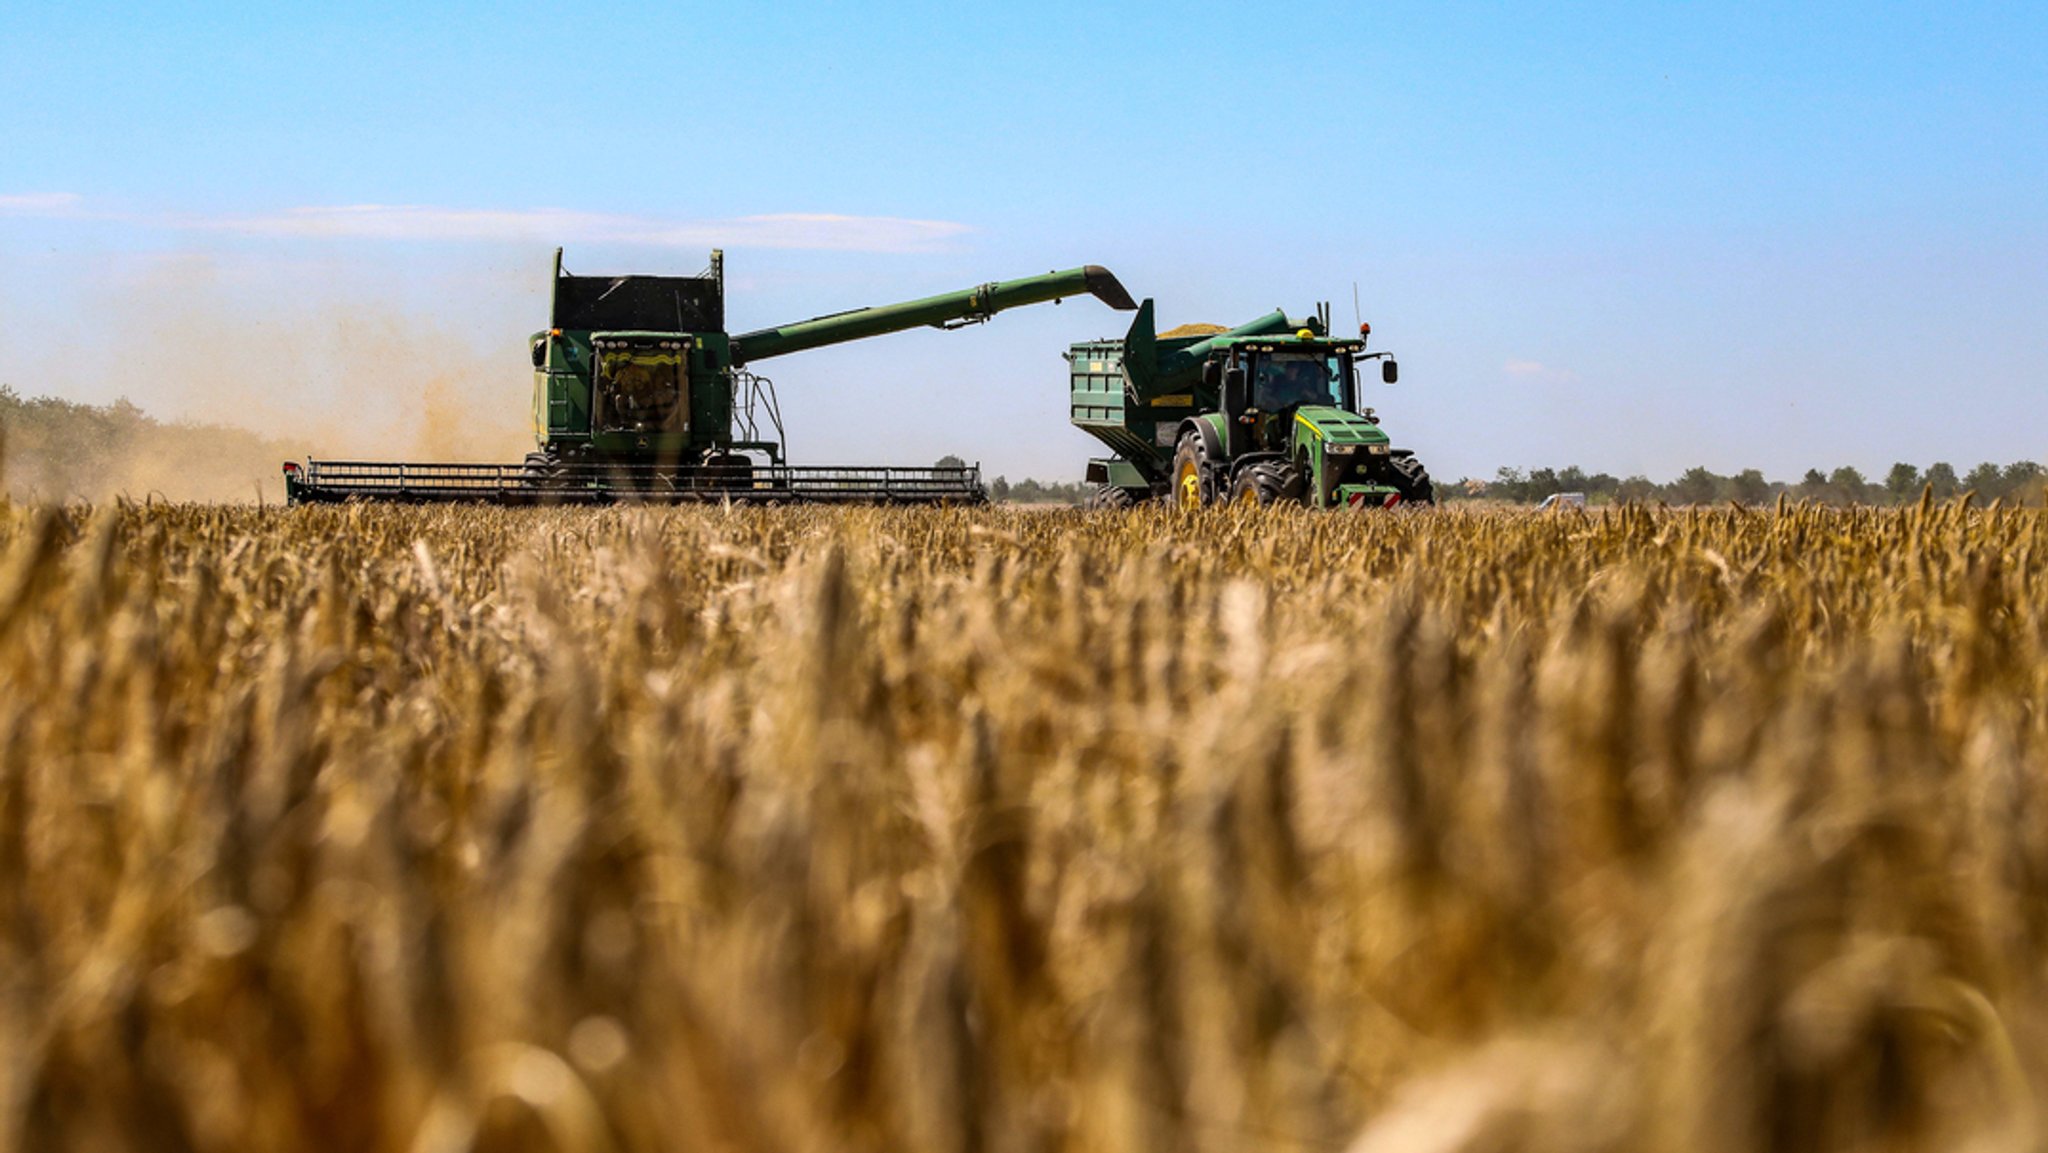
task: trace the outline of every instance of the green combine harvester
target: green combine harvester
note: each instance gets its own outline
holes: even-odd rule
[[[1434,485],[1412,451],[1394,448],[1372,409],[1360,405],[1359,369],[1377,359],[1384,382],[1395,383],[1399,371],[1390,353],[1365,351],[1371,327],[1361,324],[1357,339],[1331,336],[1327,304],[1312,318],[1295,322],[1279,310],[1229,330],[1162,336],[1155,333],[1153,300],[1146,299],[1124,339],[1076,343],[1069,351],[1072,423],[1107,445],[1114,455],[1088,462],[1092,507],[1120,508],[1163,497],[1186,509],[1222,502],[1297,503],[1319,508],[1434,504]]]
[[[550,326],[530,339],[535,374],[533,420],[539,448],[519,464],[412,463],[311,460],[284,464],[288,499],[294,504],[356,501],[527,504],[602,504],[620,501],[682,502],[981,503],[987,499],[977,466],[923,468],[796,466],[785,461],[783,424],[771,383],[749,367],[774,357],[918,327],[953,328],[984,321],[1007,309],[1088,294],[1121,311],[1137,307],[1112,273],[1095,264],[893,305],[852,310],[734,336],[725,331],[722,252],[713,251],[708,272],[698,276],[572,276],[556,250]]]

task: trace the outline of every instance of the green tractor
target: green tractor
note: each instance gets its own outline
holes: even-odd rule
[[[1426,470],[1410,450],[1394,448],[1372,409],[1359,404],[1360,368],[1377,360],[1383,381],[1394,384],[1399,372],[1390,353],[1365,351],[1371,328],[1363,324],[1356,339],[1330,336],[1327,306],[1298,322],[1277,311],[1230,330],[1155,334],[1153,301],[1147,299],[1124,339],[1081,342],[1069,350],[1072,423],[1108,445],[1115,455],[1088,462],[1092,507],[1117,508],[1163,497],[1186,509],[1227,501],[1264,505],[1294,503],[1320,508],[1434,504],[1434,488]]]

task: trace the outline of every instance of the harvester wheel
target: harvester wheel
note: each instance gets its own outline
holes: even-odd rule
[[[1272,461],[1252,464],[1241,470],[1231,487],[1231,502],[1268,506],[1281,503],[1299,503],[1304,485],[1302,473],[1292,463]]]
[[[1410,504],[1434,505],[1434,490],[1433,483],[1422,463],[1411,455],[1392,458],[1391,466],[1395,474],[1395,485],[1401,494],[1403,503]]]
[[[525,456],[521,472],[521,480],[530,489],[545,491],[554,491],[565,487],[562,472],[562,462],[554,455],[542,452],[532,452]]]
[[[1173,500],[1176,508],[1192,510],[1214,502],[1215,494],[1207,458],[1207,449],[1199,433],[1189,431],[1180,438],[1175,452],[1173,472]]]
[[[1128,490],[1116,485],[1103,484],[1094,488],[1088,496],[1086,507],[1093,510],[1122,510],[1132,508],[1136,503]]]
[[[709,455],[703,466],[700,475],[707,484],[715,489],[749,492],[753,489],[753,463],[750,458],[734,453]]]

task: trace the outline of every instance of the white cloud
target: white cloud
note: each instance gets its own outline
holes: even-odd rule
[[[59,193],[0,195],[0,215],[45,216],[71,216],[79,214],[82,198],[77,193]]]
[[[1509,358],[1503,365],[1503,371],[1508,375],[1520,378],[1539,381],[1564,383],[1573,382],[1578,379],[1575,373],[1568,370],[1553,368],[1535,360]]]
[[[280,238],[342,238],[375,240],[476,242],[545,240],[555,243],[610,242],[681,248],[738,247],[895,252],[931,251],[970,230],[957,222],[835,214],[769,214],[706,221],[596,213],[565,209],[498,210],[376,204],[296,207],[270,213],[244,215],[88,213],[76,193],[0,196],[0,214],[52,218],[96,218],[155,228]]]

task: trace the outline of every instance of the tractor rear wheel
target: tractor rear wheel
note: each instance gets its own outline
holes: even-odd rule
[[[1393,457],[1391,466],[1395,474],[1395,486],[1400,492],[1404,504],[1434,505],[1434,490],[1433,483],[1421,462],[1412,456]]]
[[[1191,431],[1181,437],[1176,448],[1173,470],[1173,499],[1175,507],[1186,510],[1193,510],[1214,502],[1215,497],[1213,481],[1210,475],[1207,449],[1200,434]]]
[[[1103,484],[1096,487],[1091,491],[1087,499],[1086,507],[1092,510],[1122,510],[1132,508],[1136,503],[1128,490],[1116,485]]]
[[[1285,462],[1272,461],[1252,464],[1241,470],[1231,485],[1231,502],[1264,506],[1285,503],[1299,503],[1304,486],[1303,475],[1295,465]]]

